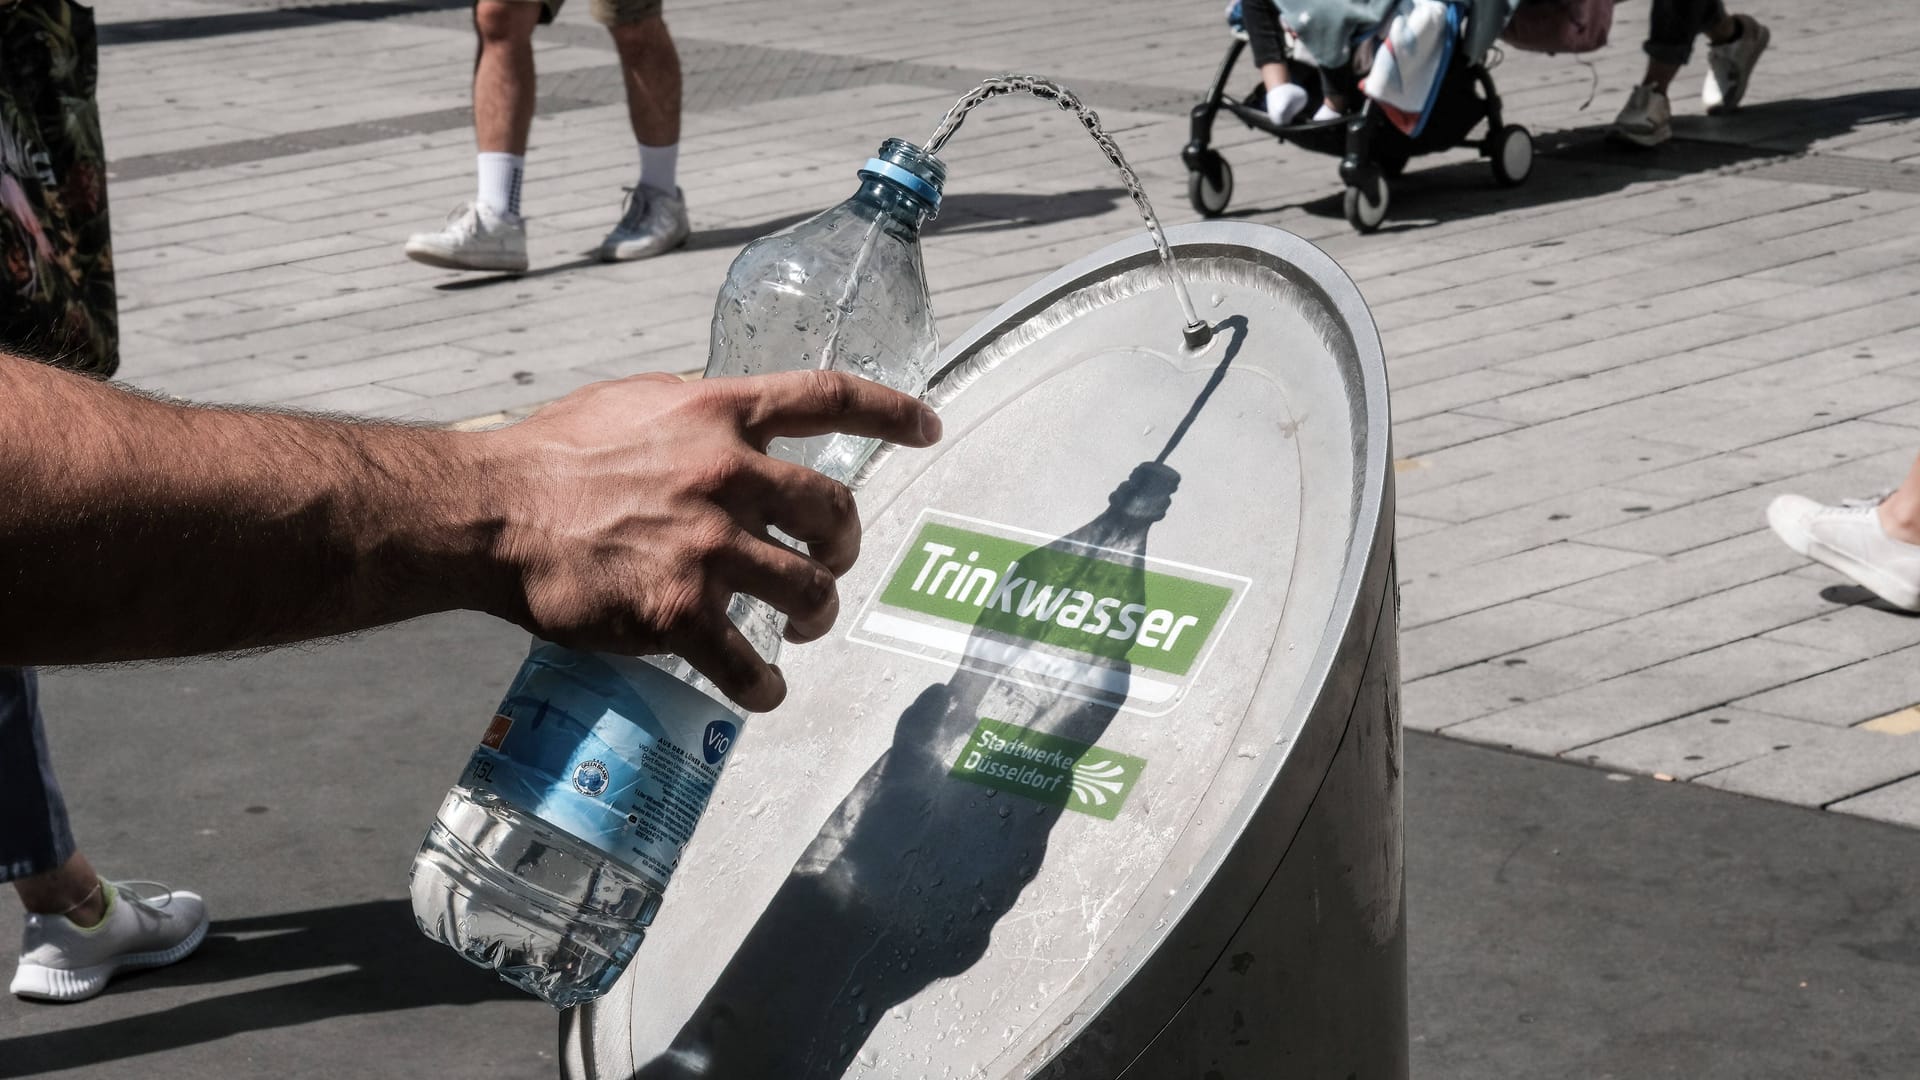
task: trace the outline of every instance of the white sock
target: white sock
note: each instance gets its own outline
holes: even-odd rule
[[[678,145],[652,146],[641,143],[639,149],[641,168],[640,185],[671,194],[677,190],[677,165]]]
[[[1270,120],[1277,125],[1288,125],[1303,110],[1309,96],[1306,90],[1297,84],[1287,83],[1267,89],[1266,97],[1266,107]]]
[[[499,152],[480,152],[477,156],[478,188],[476,202],[500,214],[518,216],[520,212],[521,194],[525,156]]]
[[[1329,104],[1323,101],[1313,116],[1313,121],[1318,122],[1333,119],[1344,115]]]

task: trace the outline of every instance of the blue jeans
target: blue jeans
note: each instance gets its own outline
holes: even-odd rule
[[[76,847],[64,802],[52,769],[38,704],[38,689],[34,669],[0,667],[0,883],[55,870],[73,855]]]

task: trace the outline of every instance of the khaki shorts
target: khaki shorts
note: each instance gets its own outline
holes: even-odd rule
[[[638,22],[662,14],[663,0],[591,0],[590,11],[593,18],[604,26],[626,25]],[[543,9],[540,22],[544,24],[551,23],[558,14],[565,0],[513,0],[513,2],[539,2]]]

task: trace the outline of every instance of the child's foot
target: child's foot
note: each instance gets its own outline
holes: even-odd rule
[[[1278,86],[1268,88],[1265,97],[1266,108],[1270,119],[1276,126],[1283,126],[1291,123],[1306,106],[1309,96],[1305,89],[1295,83],[1284,83]]]

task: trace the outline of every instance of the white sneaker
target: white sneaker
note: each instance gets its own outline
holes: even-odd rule
[[[415,233],[406,243],[405,252],[413,260],[432,266],[451,269],[498,272],[518,272],[527,270],[528,262],[524,219],[518,215],[502,213],[477,203],[465,203],[450,214],[444,227],[436,232]]]
[[[1734,18],[1742,30],[1739,37],[1725,44],[1712,46],[1709,51],[1708,73],[1703,84],[1702,101],[1709,115],[1730,112],[1737,108],[1746,91],[1751,72],[1771,39],[1768,29],[1749,16],[1739,15]]]
[[[98,994],[118,971],[165,966],[183,959],[201,944],[209,925],[204,903],[199,895],[150,882],[103,883],[107,896],[107,910],[99,926],[81,929],[63,915],[27,915],[23,936],[21,957],[9,990],[20,997],[67,1002],[84,1000]],[[151,898],[136,897],[127,886],[135,884],[154,885],[165,891]]]
[[[1903,611],[1920,611],[1920,547],[1889,537],[1881,525],[1876,505],[1863,502],[1840,506],[1825,505],[1799,495],[1782,495],[1773,500],[1766,513],[1770,527],[1792,550],[1835,569]]]
[[[1613,128],[1614,135],[1636,145],[1647,147],[1657,146],[1671,139],[1671,109],[1669,99],[1665,93],[1643,84],[1633,88],[1628,102],[1616,118]]]
[[[681,247],[690,236],[690,222],[683,194],[678,188],[672,194],[653,187],[640,186],[629,190],[621,219],[600,245],[597,254],[602,261],[627,261],[653,257]]]

